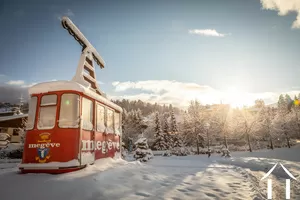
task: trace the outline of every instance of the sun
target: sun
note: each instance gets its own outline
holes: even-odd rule
[[[229,87],[226,92],[225,94],[227,102],[231,107],[236,108],[240,108],[248,104],[247,103],[245,100],[245,96],[243,91],[236,87]]]

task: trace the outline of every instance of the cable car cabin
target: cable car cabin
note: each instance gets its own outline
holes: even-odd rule
[[[102,96],[74,81],[56,81],[37,84],[29,89],[30,97],[27,132],[22,162],[19,167],[22,173],[34,172],[51,173],[60,173],[72,171],[82,168],[89,164],[93,164],[97,159],[120,156],[121,130],[121,118],[122,108],[118,106]]]

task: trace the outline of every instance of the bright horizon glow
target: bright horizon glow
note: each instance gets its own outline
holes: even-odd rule
[[[235,86],[231,86],[233,87],[229,87],[225,93],[225,98],[227,103],[230,104],[231,107],[236,108],[241,108],[245,106],[249,106],[253,104],[253,102],[247,101],[246,97],[246,93],[242,90],[239,88]]]

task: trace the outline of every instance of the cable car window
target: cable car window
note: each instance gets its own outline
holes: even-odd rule
[[[114,122],[115,129],[115,132],[116,134],[120,134],[120,113],[115,112],[114,120],[115,124]]]
[[[26,125],[26,129],[29,130],[33,129],[35,121],[36,114],[37,102],[37,97],[33,96],[35,97],[31,97],[29,104],[28,120]]]
[[[59,127],[62,128],[78,128],[79,126],[79,95],[75,94],[63,94],[61,98],[60,108],[59,123]]]
[[[57,101],[57,95],[53,94],[54,95],[46,95],[42,97],[41,102],[41,106],[45,106],[56,105]]]
[[[114,133],[114,113],[111,109],[107,109],[107,133]]]
[[[83,122],[83,126],[82,128],[86,130],[92,130],[93,128],[93,102],[90,100],[86,98],[83,98],[82,103],[82,112]]]
[[[55,124],[56,116],[56,106],[42,106],[44,107],[40,107],[40,111],[39,116],[38,123],[37,125],[38,129],[50,129],[54,128]]]
[[[97,110],[96,108],[97,116],[97,132],[104,132],[105,130],[105,107],[99,104],[97,104]]]

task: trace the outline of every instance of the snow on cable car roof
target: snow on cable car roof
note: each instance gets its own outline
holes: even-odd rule
[[[84,93],[84,94],[97,100],[115,109],[120,112],[122,112],[122,108],[119,106],[115,104],[106,98],[94,92],[88,88],[76,82],[72,81],[53,81],[49,82],[46,82],[37,84],[29,88],[29,93],[30,95],[35,94],[45,93],[59,91],[70,90]]]

